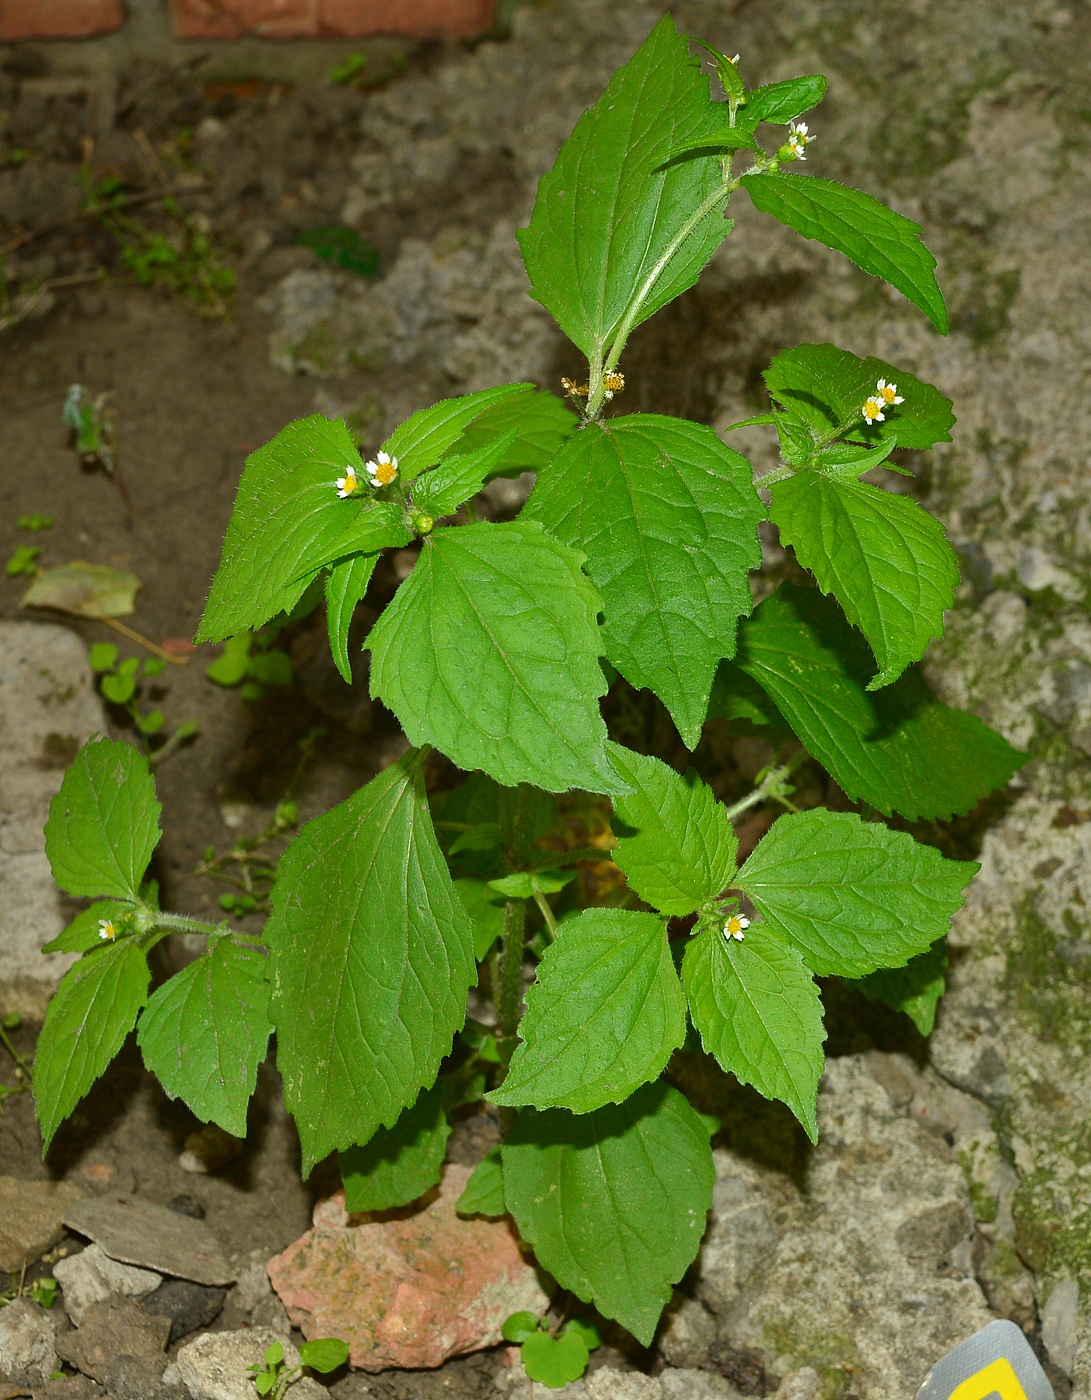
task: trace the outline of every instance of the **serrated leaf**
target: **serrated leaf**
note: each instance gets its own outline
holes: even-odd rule
[[[764,689],[807,750],[829,771],[850,799],[867,801],[888,817],[895,811],[912,820],[965,814],[992,790],[1005,785],[1027,758],[972,715],[941,704],[915,669],[887,689],[869,694],[864,688],[874,669],[870,649],[845,620],[836,603],[816,589],[783,583],[741,627],[737,665]]]
[[[474,955],[477,962],[483,961],[496,941],[503,934],[505,899],[489,888],[488,883],[483,880],[466,878],[454,880],[454,886],[473,924]]]
[[[498,1218],[506,1213],[503,1188],[503,1167],[500,1147],[493,1147],[476,1166],[456,1206],[457,1213],[464,1215],[478,1214],[491,1218]]]
[[[145,1067],[156,1076],[170,1099],[181,1099],[200,1121],[214,1123],[237,1138],[246,1137],[247,1106],[254,1091],[258,1069],[264,1059],[272,1029],[268,1014],[267,959],[263,953],[236,944],[228,937],[220,937],[206,951],[156,990],[141,1018],[137,1037]]]
[[[441,401],[416,413],[396,428],[383,445],[383,449],[398,459],[400,481],[410,483],[423,471],[439,462],[447,452],[462,436],[468,427],[489,410],[495,409],[506,400],[534,389],[528,382],[504,385]]]
[[[145,1003],[150,975],[143,950],[135,939],[122,939],[88,953],[66,973],[49,1004],[37,1044],[32,1084],[45,1155],[57,1130],[118,1053]]]
[[[410,543],[414,537],[413,531],[406,525],[401,505],[391,501],[366,500],[362,502],[342,501],[343,528],[322,546],[308,552],[302,567],[308,579],[314,578],[316,572],[356,554],[373,554],[387,548],[400,548]]]
[[[336,481],[350,469],[360,471],[360,455],[343,421],[314,416],[294,421],[247,459],[224,541],[222,556],[195,640],[215,641],[258,628],[281,611],[291,611],[321,566],[311,561],[322,556],[361,510],[355,501],[338,499]]]
[[[788,943],[800,949],[809,968],[818,975],[861,977],[882,967],[900,967],[947,933],[952,918],[962,904],[964,889],[979,868],[978,863],[948,860],[932,847],[917,843],[910,835],[848,813],[819,809],[780,816],[736,876],[736,884]]]
[[[84,953],[98,947],[104,940],[100,937],[99,924],[105,920],[117,924],[134,907],[130,904],[112,901],[98,901],[75,917],[65,930],[43,946],[40,951],[44,954],[77,952]]]
[[[351,662],[348,653],[348,634],[356,605],[363,600],[380,555],[373,553],[354,556],[341,560],[330,569],[326,581],[327,628],[332,657],[340,675],[347,684],[352,684]]]
[[[736,870],[737,840],[723,806],[693,772],[683,777],[655,757],[639,755],[611,742],[608,747],[612,763],[632,789],[631,794],[613,799],[614,829],[620,843],[613,854],[634,892],[666,915],[688,915],[732,884]]]
[[[469,426],[455,445],[460,454],[472,452],[512,430],[517,434],[492,471],[491,476],[515,477],[526,471],[540,472],[578,426],[581,419],[553,394],[531,390],[524,390],[507,398],[481,413]]]
[[[301,1365],[324,1374],[328,1374],[346,1363],[349,1359],[350,1349],[345,1342],[337,1338],[319,1338],[303,1342],[299,1348],[299,1357]]]
[[[560,1107],[582,1115],[627,1098],[639,1086],[658,1077],[672,1053],[686,1039],[685,1001],[673,962],[663,920],[656,915],[616,909],[588,909],[563,922],[539,964],[535,982],[527,992],[527,1009],[519,1028],[522,1043],[516,1048],[503,1084],[487,1097],[500,1106]]]
[[[761,86],[750,91],[747,95],[746,107],[739,114],[740,123],[752,128],[760,122],[786,124],[817,106],[825,97],[828,85],[826,77],[822,75],[806,75]]]
[[[728,231],[716,203],[657,276],[653,275],[682,227],[723,184],[718,162],[689,160],[666,164],[672,151],[688,142],[714,135],[722,124],[720,111],[710,100],[709,81],[668,15],[660,21],[633,58],[614,74],[601,99],[582,116],[551,169],[542,177],[529,227],[518,234],[534,298],[548,309],[572,341],[592,360],[598,360],[623,323],[636,326],[692,285]]]
[[[863,359],[828,343],[799,345],[776,355],[763,377],[771,397],[816,431],[820,439],[843,433],[859,441],[874,443],[891,438],[903,448],[925,450],[938,443],[950,441],[955,419],[950,401],[931,385],[905,371],[873,356]],[[879,378],[896,385],[903,402],[886,408],[885,422],[868,425],[861,414],[866,399],[875,393]]]
[[[940,939],[928,950],[909,961],[904,967],[880,970],[861,979],[855,984],[870,1001],[878,1001],[906,1014],[924,1037],[933,1030],[938,1004],[946,989],[947,951],[945,939]]]
[[[722,719],[734,725],[751,726],[755,728],[787,731],[787,725],[769,696],[751,677],[730,662],[723,662],[717,671],[710,698],[709,717]]]
[[[50,808],[45,828],[45,846],[55,881],[71,895],[82,896],[110,895],[133,900],[139,897],[140,883],[160,836],[158,821],[161,809],[146,759],[130,744],[99,737],[86,744],[68,769]]]
[[[523,781],[555,792],[575,787],[608,794],[623,789],[605,755],[606,730],[596,702],[607,686],[597,659],[601,649],[596,617],[600,599],[580,568],[581,556],[549,536],[536,521],[440,528],[426,539],[419,561],[367,639],[372,655],[371,694],[392,708],[412,744],[433,744],[464,770],[482,769],[499,782],[513,787]]]
[[[855,482],[866,472],[884,464],[889,470],[912,476],[912,471],[889,463],[888,458],[897,445],[893,436],[874,447],[847,442],[835,442],[819,449],[814,453],[812,464],[820,472],[831,479]]]
[[[547,1332],[537,1331],[527,1337],[521,1346],[521,1358],[528,1377],[553,1389],[558,1389],[581,1377],[586,1370],[589,1359],[589,1352],[584,1338],[577,1332],[567,1330],[556,1338]]]
[[[716,154],[731,150],[746,149],[758,152],[762,149],[749,129],[742,125],[730,126],[725,122],[715,132],[688,139],[671,149],[664,164],[670,164],[682,157],[703,153]]]
[[[836,596],[848,618],[866,636],[880,670],[868,683],[868,690],[880,689],[897,680],[907,666],[921,658],[930,640],[943,634],[943,612],[951,606],[959,578],[958,561],[941,524],[913,500],[859,481],[832,478],[817,472],[804,472],[772,485],[770,516],[779,529],[782,542],[794,548],[798,562],[813,573],[822,591]]]
[[[590,425],[568,441],[540,477],[521,517],[539,520],[556,538],[585,552],[591,577],[603,596],[606,656],[635,688],[651,688],[668,707],[688,748],[697,747],[712,681],[719,660],[734,653],[737,618],[751,610],[748,571],[761,563],[757,527],[766,512],[753,486],[750,466],[705,426],[659,415],[635,415]]]
[[[521,1110],[502,1149],[505,1199],[522,1239],[533,1247],[538,1262],[565,1288],[626,1328],[648,1346],[673,1287],[693,1260],[704,1232],[715,1176],[708,1136],[700,1119],[680,1093],[661,1082],[643,1087],[623,1103],[580,1116],[560,1110]]]
[[[470,921],[453,887],[431,825],[420,751],[411,751],[338,807],[306,825],[280,861],[266,937],[272,951],[272,1015],[278,1038],[278,1066],[284,1078],[286,1102],[300,1128],[305,1172],[329,1152],[366,1143],[380,1127],[389,1127],[434,1077],[465,1015],[467,990],[476,978]]]
[[[936,260],[919,238],[921,226],[890,209],[871,196],[833,181],[799,174],[767,171],[742,177],[741,181],[756,207],[807,237],[843,253],[866,272],[881,277],[921,309],[943,335],[948,331],[948,313],[935,276]]]
[[[413,504],[416,509],[437,518],[454,514],[463,503],[477,495],[498,464],[503,460],[516,438],[516,430],[510,429],[501,436],[473,452],[447,456],[438,466],[417,478],[413,493]]]
[[[439,1181],[447,1142],[451,1130],[444,1111],[443,1092],[437,1085],[421,1093],[414,1105],[403,1112],[391,1128],[379,1129],[365,1146],[343,1149],[339,1155],[341,1175],[345,1190],[346,1208],[349,1212],[384,1210],[406,1205],[420,1197]]]
[[[681,969],[691,1015],[705,1051],[715,1057],[723,1069],[770,1099],[783,1101],[800,1121],[812,1142],[817,1141],[816,1106],[817,1086],[825,1062],[822,1047],[825,1035],[819,992],[798,951],[782,941],[766,924],[755,924],[741,942],[727,943],[718,926],[707,928],[687,946]]]

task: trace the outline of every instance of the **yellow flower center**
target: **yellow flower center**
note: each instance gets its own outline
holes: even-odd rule
[[[734,936],[742,931],[742,924],[739,916],[731,916],[727,921],[726,927],[729,935]]]
[[[869,398],[864,405],[863,414],[869,420],[876,418],[881,411],[883,406],[879,399],[873,398]]]
[[[102,924],[101,932],[108,941],[114,941],[116,937],[116,930],[114,925],[111,921],[107,921]]]
[[[385,487],[395,480],[397,474],[397,470],[392,463],[383,463],[381,462],[377,464],[374,476],[378,485]]]
[[[882,397],[887,404],[892,404],[896,397],[896,387],[888,385],[881,390]]]
[[[344,484],[342,489],[346,494],[350,494],[358,488],[359,483],[355,475],[349,474],[344,479]]]

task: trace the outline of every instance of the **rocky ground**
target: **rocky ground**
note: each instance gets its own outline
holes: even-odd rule
[[[912,1394],[937,1356],[993,1316],[1015,1319],[1042,1353],[1058,1396],[1091,1397],[1091,1012],[1091,619],[1087,616],[1091,515],[1081,411],[1091,365],[1087,307],[1091,123],[1083,95],[1091,47],[1091,10],[1081,1],[685,0],[672,8],[681,25],[728,49],[756,81],[816,70],[831,75],[809,168],[871,190],[923,223],[952,307],[952,335],[941,341],[917,313],[835,256],[739,211],[738,224],[700,286],[639,331],[627,353],[625,407],[685,414],[721,426],[760,410],[759,371],[783,345],[824,339],[904,365],[952,396],[959,419],[954,442],[919,462],[913,490],[950,525],[964,581],[927,671],[944,698],[973,710],[1032,755],[1008,796],[946,837],[979,854],[983,868],[953,929],[950,986],[929,1044],[875,1013],[833,1027],[818,1149],[810,1153],[782,1114],[706,1075],[702,1092],[726,1125],[716,1141],[718,1184],[708,1238],[650,1355],[604,1347],[592,1375],[569,1390],[597,1400],[684,1400],[741,1394],[890,1400]],[[116,239],[85,219],[8,252],[9,327],[0,337],[2,545],[15,547],[17,515],[46,510],[57,523],[40,541],[47,565],[78,557],[135,570],[144,583],[133,624],[159,641],[192,635],[245,452],[302,412],[344,413],[367,445],[431,398],[520,377],[551,387],[580,366],[525,287],[512,230],[528,216],[536,179],[581,111],[657,18],[653,5],[558,0],[516,8],[512,35],[468,49],[411,53],[404,74],[374,89],[202,87],[195,75],[124,74],[112,114],[55,91],[33,54],[2,55],[0,141],[36,157],[0,168],[0,240],[79,214],[78,163],[149,190],[166,181],[239,276],[232,320],[204,319],[124,276]],[[182,1149],[196,1124],[125,1059],[98,1087],[43,1167],[25,1094],[2,1103],[0,1158],[12,1204],[0,1221],[40,1218],[22,1253],[60,1248],[111,1280],[84,1312],[71,1281],[51,1313],[24,1299],[0,1311],[0,1372],[25,1370],[41,1394],[118,1396],[162,1394],[216,1394],[214,1339],[235,1358],[287,1324],[259,1266],[303,1231],[326,1180],[299,1185],[292,1135],[267,1075],[245,1154],[209,1173],[187,1172]],[[207,683],[200,656],[159,679],[169,725],[196,716],[202,735],[161,767],[167,831],[158,869],[167,900],[198,915],[214,909],[219,887],[192,874],[202,850],[264,825],[309,727],[326,729],[298,793],[303,816],[322,810],[369,776],[399,740],[384,715],[336,690],[306,627],[291,643],[300,684],[252,705]],[[0,584],[8,670],[25,676],[19,697],[2,696],[7,773],[1,786],[6,996],[28,1007],[15,1049],[31,1048],[36,962],[6,952],[63,918],[32,836],[68,753],[50,734],[81,738],[100,721],[79,641],[50,632],[48,666],[30,666],[19,580]],[[238,1279],[228,1290],[189,1279],[183,1320],[137,1303],[141,1288],[61,1223],[67,1202],[38,1196],[51,1177],[83,1196],[118,1191],[201,1213]],[[531,1394],[521,1370],[497,1350],[428,1371],[345,1376],[333,1394],[425,1398]],[[109,480],[79,471],[58,421],[65,390],[74,380],[111,393],[134,518]],[[384,273],[372,281],[318,263],[293,237],[325,222],[354,226],[380,249]],[[756,429],[732,439],[764,469],[771,446]],[[22,715],[30,749],[19,760],[12,717]],[[110,636],[95,624],[77,623],[83,642]],[[48,1255],[27,1277],[66,1270]],[[185,1369],[187,1343],[206,1369]],[[397,583],[396,559],[377,594]]]

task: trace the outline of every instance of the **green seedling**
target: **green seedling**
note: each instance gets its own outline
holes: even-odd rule
[[[332,263],[361,277],[370,278],[378,275],[381,265],[378,250],[366,239],[354,230],[341,226],[324,226],[302,232],[295,240],[297,244],[310,248],[320,260]]]
[[[252,633],[241,633],[226,640],[223,651],[220,656],[206,667],[205,673],[208,678],[220,686],[228,687],[241,686],[242,697],[250,702],[260,699],[266,686],[288,687],[293,681],[292,663],[288,654],[274,646],[276,632],[272,629],[264,629]]]
[[[40,513],[18,516],[17,529],[32,532],[41,532],[52,528],[54,524],[53,518]]]
[[[356,52],[349,55],[329,72],[328,80],[331,85],[344,86],[354,86],[362,76],[367,66],[367,56],[361,52]]]
[[[45,844],[59,886],[93,902],[49,948],[81,952],[49,1005],[35,1060],[35,1095],[45,1146],[134,1030],[147,1067],[201,1119],[244,1135],[247,1105],[274,1029],[287,1106],[298,1125],[305,1174],[336,1150],[356,1200],[375,1210],[415,1201],[438,1181],[452,1110],[481,1096],[499,1109],[504,1139],[475,1170],[457,1207],[466,1214],[509,1215],[523,1243],[560,1285],[649,1345],[674,1287],[697,1255],[715,1183],[709,1128],[671,1073],[692,1054],[780,1104],[813,1143],[825,1032],[819,979],[842,979],[926,1024],[943,989],[944,939],[977,867],[916,841],[903,826],[965,814],[1010,779],[1026,758],[974,716],[941,703],[916,666],[951,604],[959,568],[942,525],[885,475],[951,434],[952,405],[908,368],[819,343],[780,350],[764,372],[766,398],[748,423],[774,436],[780,463],[762,476],[710,426],[654,412],[625,413],[625,353],[633,331],[693,285],[731,231],[732,200],[846,256],[946,332],[947,310],[919,226],[864,193],[811,173],[820,75],[751,86],[743,60],[716,53],[717,93],[688,38],[664,17],[564,143],[519,239],[533,294],[573,343],[564,400],[517,382],[426,405],[362,454],[344,423],[316,415],[293,422],[247,460],[197,641],[226,641],[324,603],[332,657],[350,684],[349,625],[384,551],[413,549],[416,562],[369,632],[370,691],[402,724],[407,751],[343,802],[302,826],[278,863],[269,916],[259,937],[152,907],[140,886],[161,832],[153,778],[135,748],[98,739],[78,754],[51,809]],[[709,758],[722,729],[765,736],[772,758],[750,790]],[[488,480],[526,471],[538,479],[517,520],[476,523],[472,503]],[[207,951],[150,993],[149,951],[173,930],[205,935]],[[767,519],[807,577],[751,593]],[[579,1334],[545,1334],[534,1319],[529,1365],[573,1369]],[[764,834],[742,859],[735,825],[762,809]],[[844,796],[837,811],[814,805],[833,781]]]
[[[519,1346],[522,1363],[529,1378],[552,1388],[559,1388],[583,1376],[588,1364],[590,1353],[601,1345],[599,1334],[593,1325],[573,1319],[562,1327],[549,1328],[544,1320],[525,1310],[510,1315],[501,1327],[504,1340]]]
[[[89,657],[91,668],[99,677],[99,688],[104,698],[125,711],[152,764],[160,762],[184,742],[198,733],[198,724],[194,721],[182,722],[168,738],[164,733],[165,715],[160,708],[144,709],[139,694],[142,682],[157,679],[165,671],[165,661],[154,657],[143,660],[136,658],[119,659],[118,646],[100,641],[92,646]]]
[[[305,1368],[326,1374],[337,1370],[348,1360],[349,1347],[339,1339],[329,1338],[304,1342],[299,1349],[300,1365],[289,1369],[285,1363],[284,1348],[280,1342],[274,1342],[265,1351],[263,1364],[254,1364],[248,1368],[258,1395],[273,1400],[281,1400],[291,1385],[302,1377]]]
[[[81,385],[75,384],[68,389],[62,412],[62,423],[73,430],[73,445],[82,463],[86,465],[100,465],[109,473],[113,473],[116,465],[114,433],[114,415],[107,405],[108,393],[93,395]]]
[[[40,547],[21,545],[16,548],[5,563],[5,572],[8,577],[32,576],[36,573],[37,561],[41,552]]]

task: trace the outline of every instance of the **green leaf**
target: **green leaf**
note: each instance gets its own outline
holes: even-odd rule
[[[783,583],[742,626],[737,664],[767,692],[804,746],[832,775],[851,800],[866,800],[887,816],[896,811],[911,820],[945,818],[967,812],[990,792],[1004,785],[1027,758],[972,715],[941,705],[915,669],[883,691],[868,694],[864,687],[874,668],[869,648],[844,619],[835,603],[816,590]]]
[[[740,123],[752,128],[760,122],[786,124],[817,106],[825,97],[828,85],[826,77],[821,75],[807,75],[757,87],[748,93],[746,106],[739,116]]]
[[[131,675],[113,674],[108,674],[102,677],[101,689],[105,698],[113,703],[122,705],[131,699],[136,689],[136,682]]]
[[[469,826],[458,834],[449,847],[449,855],[453,856],[465,851],[475,851],[494,850],[502,844],[502,833],[499,824],[493,821]]]
[[[161,809],[146,759],[130,744],[99,737],[87,743],[67,771],[57,795],[52,801],[45,829],[46,851],[56,883],[75,897],[108,895],[137,900],[141,880],[160,836],[158,821]]]
[[[138,728],[143,735],[153,735],[161,730],[165,722],[164,712],[160,710],[153,710],[141,716],[137,723]]]
[[[500,1106],[532,1105],[538,1108],[565,1108],[582,1115],[627,1098],[632,1092],[661,1073],[673,1051],[684,1042],[686,1030],[685,1001],[671,955],[664,922],[656,915],[616,909],[587,909],[562,923],[538,966],[536,981],[527,992],[527,1009],[519,1028],[522,1043],[516,1048],[503,1084],[487,1097]]]
[[[708,927],[687,945],[681,968],[691,1015],[705,1051],[715,1057],[723,1069],[758,1090],[764,1097],[784,1102],[801,1122],[812,1142],[817,1141],[816,1108],[817,1087],[824,1061],[822,1046],[825,1036],[819,992],[798,951],[784,943],[765,923],[752,926],[742,941],[727,942],[719,927]]]
[[[807,237],[845,254],[865,271],[884,279],[923,311],[942,334],[947,334],[949,316],[935,276],[936,260],[920,240],[921,226],[885,206],[873,197],[833,181],[804,175],[768,172],[742,176],[742,182],[756,207]]]
[[[908,835],[850,813],[818,809],[779,817],[740,870],[735,883],[786,941],[800,949],[809,968],[819,975],[859,977],[883,967],[901,966],[947,933],[951,919],[963,903],[963,890],[980,867],[976,862],[952,861]]]
[[[455,445],[460,454],[473,452],[513,430],[517,435],[491,470],[491,476],[515,477],[526,471],[540,472],[579,425],[579,417],[552,393],[524,390],[507,398],[481,413],[469,426]]]
[[[612,742],[608,749],[615,768],[633,790],[630,795],[614,799],[614,831],[621,840],[613,855],[636,894],[667,915],[688,915],[732,884],[736,872],[737,840],[722,804],[694,772],[682,777],[657,758],[635,754]]]
[[[532,899],[535,894],[549,894],[557,892],[577,878],[577,871],[561,871],[553,869],[528,872],[519,872],[489,881],[488,888],[508,898]]]
[[[412,750],[342,804],[305,826],[280,861],[266,937],[272,951],[272,1016],[278,1037],[278,1066],[285,1080],[285,1099],[300,1128],[305,1172],[329,1152],[367,1143],[379,1127],[390,1127],[434,1076],[465,1016],[467,990],[476,978],[470,921],[453,887],[432,828],[423,779],[423,754]]]
[[[534,388],[533,384],[517,383],[484,390],[458,397],[443,400],[414,414],[397,428],[383,445],[383,449],[398,459],[400,480],[410,484],[423,470],[435,465],[462,436],[466,429],[487,411],[495,408],[504,401]]]
[[[874,443],[891,438],[902,448],[925,450],[940,442],[949,442],[955,419],[950,401],[931,385],[877,357],[860,358],[831,344],[804,344],[777,354],[763,376],[770,396],[814,429],[821,440],[843,432],[858,440]],[[875,393],[879,378],[895,385],[903,403],[887,407],[885,423],[866,424],[861,412],[866,399]]]
[[[539,520],[555,537],[587,554],[588,571],[603,597],[606,656],[635,688],[648,687],[664,701],[689,749],[698,743],[717,662],[734,653],[737,619],[752,608],[747,573],[762,560],[756,527],[766,512],[753,486],[751,469],[743,458],[722,444],[710,427],[658,415],[635,415],[589,426],[570,439],[541,476],[521,517]]]
[[[581,1299],[622,1324],[645,1346],[650,1344],[660,1315],[678,1281],[695,1256],[705,1227],[715,1176],[709,1139],[701,1120],[680,1093],[661,1082],[643,1087],[621,1105],[611,1105],[584,1116],[559,1110],[521,1110],[502,1149],[505,1199],[522,1239],[531,1245],[541,1266]]]
[[[940,939],[929,949],[911,960],[902,968],[882,969],[859,980],[856,985],[869,1000],[878,1001],[906,1014],[923,1036],[928,1036],[933,1029],[938,1003],[946,989],[947,951],[945,939]]]
[[[245,632],[226,639],[221,655],[205,668],[205,676],[215,683],[227,687],[234,686],[244,680],[248,672],[250,651],[252,640],[250,633]]]
[[[584,1338],[577,1332],[567,1330],[556,1338],[547,1332],[536,1331],[527,1337],[521,1346],[521,1358],[528,1377],[556,1390],[581,1377],[586,1370],[589,1359],[589,1352]]]
[[[267,958],[262,952],[235,944],[228,936],[213,940],[208,950],[155,990],[141,1019],[137,1039],[146,1068],[155,1075],[170,1099],[181,1099],[200,1121],[214,1123],[236,1138],[246,1137],[247,1107],[255,1088],[258,1068],[264,1060],[272,1028],[268,1014]]]
[[[283,1345],[279,1342],[274,1342],[268,1346],[264,1354],[264,1360],[267,1367],[275,1367],[284,1361],[284,1352]]]
[[[66,973],[49,1004],[35,1054],[33,1088],[45,1155],[60,1124],[73,1110],[118,1053],[146,1000],[150,975],[143,949],[137,940],[128,937],[89,952]]]
[[[942,635],[944,610],[950,608],[959,579],[958,561],[941,524],[913,500],[858,481],[835,479],[808,471],[777,483],[771,488],[771,519],[779,528],[782,542],[794,548],[799,564],[812,571],[822,591],[837,597],[850,622],[863,632],[878,662],[879,672],[869,683],[868,690],[880,689],[897,680],[907,666],[921,658],[931,638]]]
[[[414,1105],[403,1112],[392,1128],[379,1129],[366,1145],[342,1150],[339,1155],[347,1209],[352,1212],[390,1209],[414,1202],[439,1181],[447,1142],[451,1130],[445,1117],[442,1088],[434,1087],[421,1093]]]
[[[248,667],[248,675],[254,680],[264,685],[289,686],[293,681],[293,671],[290,658],[284,651],[275,648],[251,654]]]
[[[195,640],[216,641],[259,627],[282,611],[290,611],[300,599],[330,548],[361,513],[356,501],[338,499],[336,483],[350,468],[359,473],[360,455],[344,422],[316,415],[290,423],[274,439],[247,458],[224,543],[222,556]]]
[[[119,653],[117,646],[111,643],[100,643],[93,644],[89,653],[89,663],[93,671],[98,672],[111,670],[117,661]]]
[[[326,580],[327,626],[332,657],[343,680],[348,684],[352,683],[351,663],[348,654],[348,633],[355,607],[365,597],[370,580],[380,556],[377,552],[352,556],[332,565]]]
[[[324,547],[308,554],[304,567],[308,578],[313,578],[316,571],[353,555],[376,553],[386,548],[400,548],[410,543],[414,537],[413,532],[405,523],[404,512],[400,504],[390,501],[365,500],[361,503],[341,502],[344,522],[342,530]]]
[[[709,717],[722,719],[737,727],[763,729],[786,730],[787,726],[769,696],[751,677],[729,662],[723,662],[717,671],[710,698]]]
[[[336,1338],[320,1338],[303,1342],[299,1348],[300,1363],[307,1368],[326,1374],[333,1372],[349,1360],[350,1349],[345,1342]]]
[[[695,138],[688,138],[670,151],[664,164],[670,164],[682,157],[703,153],[716,154],[731,150],[746,149],[758,152],[762,149],[749,129],[741,125],[731,126],[725,121],[714,133],[701,135]]]
[[[98,901],[76,916],[66,929],[41,948],[43,954],[75,952],[84,953],[100,946],[103,941],[100,936],[99,924],[104,921],[113,922],[116,926],[134,908],[131,904],[112,901]]]
[[[491,1218],[497,1218],[506,1214],[503,1186],[503,1172],[501,1148],[494,1146],[476,1166],[456,1206],[457,1213],[464,1215],[478,1214]],[[508,1337],[505,1332],[506,1340],[522,1340]]]
[[[589,1352],[598,1348],[602,1345],[601,1338],[597,1328],[593,1325],[580,1319],[572,1319],[566,1324],[565,1333],[576,1333],[582,1337]]]
[[[596,701],[607,687],[597,659],[601,649],[597,624],[598,596],[580,569],[581,555],[551,538],[535,521],[442,528],[427,538],[418,562],[367,639],[372,652],[371,693],[394,711],[412,744],[433,744],[464,770],[480,769],[509,787],[525,781],[553,792],[575,787],[605,793],[622,790],[605,754],[606,731]]]
[[[550,171],[542,177],[529,227],[518,234],[534,298],[548,309],[565,333],[592,360],[599,359],[625,321],[635,326],[691,286],[728,231],[717,201],[670,260],[656,273],[682,227],[723,184],[717,161],[666,162],[677,147],[712,136],[723,126],[719,108],[710,101],[709,82],[670,17],[663,18],[631,60],[614,74],[602,98],[582,116]]]
[[[456,879],[453,885],[473,925],[474,955],[477,962],[483,961],[496,941],[503,934],[505,900],[489,888],[487,882],[477,879]]]
[[[447,456],[436,468],[417,478],[413,493],[414,508],[437,519],[454,514],[463,503],[477,495],[498,464],[502,461],[517,437],[515,430],[510,428],[504,435],[474,452]]]
[[[298,244],[310,248],[320,260],[332,263],[363,278],[371,278],[377,276],[380,270],[380,256],[375,246],[353,229],[345,226],[323,226],[299,232],[294,241]]]
[[[538,1328],[538,1319],[535,1314],[526,1310],[521,1310],[510,1315],[503,1323],[501,1330],[504,1340],[517,1345],[536,1332]]]

